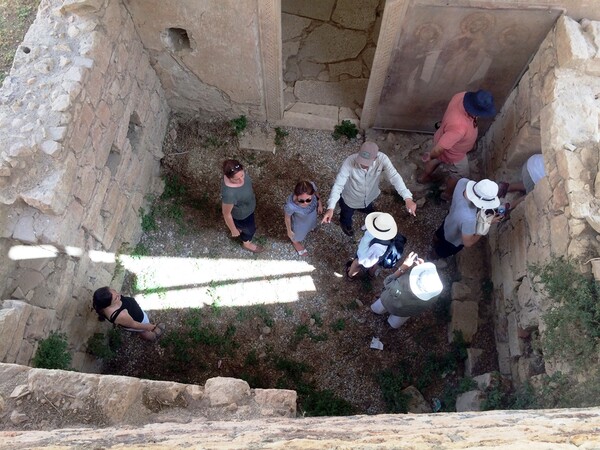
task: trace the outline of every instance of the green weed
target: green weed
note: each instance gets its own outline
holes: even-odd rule
[[[384,370],[375,375],[388,411],[388,413],[407,413],[409,397],[401,392],[405,388],[410,384],[410,377],[408,371],[407,363],[402,361],[393,368]]]
[[[311,313],[311,318],[315,321],[315,325],[319,327],[322,327],[323,325],[323,320],[320,314],[321,313],[315,312],[312,315]]]
[[[108,334],[98,333],[93,334],[88,340],[86,346],[86,351],[96,357],[101,359],[108,360],[112,359],[115,355],[116,350],[121,347],[122,341],[120,333],[118,329],[113,329],[108,332]]]
[[[26,20],[31,14],[33,10],[32,6],[27,6],[23,5],[19,7],[17,11],[17,17],[22,21]]]
[[[141,207],[139,209],[139,215],[141,218],[141,224],[142,230],[146,233],[152,231],[156,231],[158,228],[152,207],[148,213],[144,212],[146,211]]]
[[[68,351],[67,334],[53,331],[47,338],[40,341],[33,359],[33,366],[37,368],[52,369],[57,369],[68,370],[72,359],[71,355]]]
[[[354,139],[358,135],[359,131],[355,124],[348,120],[342,120],[341,124],[334,126],[334,131],[332,135],[335,140],[339,140],[343,135],[349,139]]]
[[[148,248],[144,243],[140,242],[134,247],[134,248],[131,253],[131,256],[135,258],[139,258],[144,256],[148,256],[150,252]]]
[[[231,126],[233,127],[233,131],[235,135],[239,136],[246,128],[248,124],[248,123],[247,119],[245,115],[241,115],[241,116],[235,119],[231,120]]]
[[[549,357],[558,357],[574,363],[575,367],[581,369],[590,361],[597,357],[598,341],[600,337],[600,302],[597,283],[580,273],[576,268],[574,262],[561,256],[553,259],[544,265],[533,264],[528,267],[535,277],[534,281],[548,296],[552,302],[551,308],[542,316],[546,326],[546,330],[542,337],[542,345],[545,355]]]
[[[224,145],[224,141],[223,141],[217,137],[210,135],[206,137],[205,145],[208,147],[218,148]]]
[[[342,331],[346,328],[346,324],[344,319],[339,319],[332,323],[331,328],[334,331],[338,332]]]
[[[259,359],[256,350],[251,350],[246,357],[244,363],[245,366],[257,366],[259,363]]]
[[[276,135],[274,141],[275,145],[278,146],[282,145],[286,136],[288,136],[289,132],[279,127],[276,127],[275,130]]]

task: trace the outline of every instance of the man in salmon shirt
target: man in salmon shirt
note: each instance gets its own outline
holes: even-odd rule
[[[477,117],[493,117],[496,113],[492,94],[488,91],[480,90],[476,92],[461,92],[454,95],[449,103],[440,125],[434,136],[432,149],[422,157],[425,162],[424,171],[418,179],[419,183],[426,183],[432,181],[432,174],[440,164],[444,165],[454,179],[454,183],[449,183],[454,187],[456,179],[470,176],[467,153],[473,149],[478,136]]]

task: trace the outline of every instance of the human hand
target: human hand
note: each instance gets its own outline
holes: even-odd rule
[[[332,218],[333,214],[333,209],[327,209],[327,210],[324,215],[321,223],[331,223]]]
[[[323,212],[323,206],[321,202],[319,201],[317,210],[318,214],[322,214]]]
[[[405,266],[410,267],[416,262],[414,261],[418,261],[418,256],[416,252],[410,252],[407,258],[404,260],[403,265],[407,265]]]
[[[425,262],[424,259],[420,258],[417,258],[415,261],[415,265],[419,265],[424,263]]]
[[[406,208],[409,214],[410,214],[416,217],[416,213],[417,205],[413,200],[409,198],[410,199],[405,199]]]
[[[426,152],[422,154],[421,158],[423,162],[427,162],[431,160],[431,156],[430,152]]]
[[[493,218],[492,219],[492,223],[497,223],[503,220],[504,216],[504,215],[496,213],[495,213]]]
[[[231,232],[231,237],[236,238],[240,236],[241,234],[239,230],[237,228],[236,230]]]

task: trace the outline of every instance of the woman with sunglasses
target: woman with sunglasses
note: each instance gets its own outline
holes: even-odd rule
[[[262,247],[251,242],[256,230],[254,214],[256,203],[255,197],[250,176],[246,174],[244,168],[240,162],[236,160],[230,159],[223,162],[223,178],[221,187],[222,203],[222,212],[225,222],[231,233],[232,237],[241,239],[243,248],[254,253],[259,253],[265,250]]]
[[[323,211],[323,207],[315,185],[312,181],[298,181],[293,192],[288,198],[284,208],[284,214],[287,234],[299,256],[304,256],[308,253],[302,243],[308,233],[314,229],[317,225],[317,213],[321,214]]]

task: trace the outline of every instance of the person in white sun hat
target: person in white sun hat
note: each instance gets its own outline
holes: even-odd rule
[[[393,328],[400,328],[409,318],[420,314],[431,308],[435,303],[443,290],[443,285],[434,264],[419,258],[415,252],[411,252],[397,271],[387,277],[384,282],[384,289],[379,297],[371,306],[371,310],[377,314],[389,313],[388,324]]]
[[[487,178],[477,182],[464,178],[458,181],[453,195],[450,209],[442,224],[435,233],[433,239],[431,259],[446,258],[459,252],[464,247],[471,247],[478,242],[482,235],[476,235],[477,214],[479,209],[496,209],[500,204],[498,197],[498,185]],[[503,217],[495,213],[493,223],[499,222]]]
[[[398,232],[397,226],[394,219],[389,213],[378,212],[374,212],[367,215],[365,222],[366,231],[359,243],[357,253],[355,258],[346,264],[346,277],[351,280],[356,279],[361,269],[368,269],[370,275],[374,277],[381,257],[386,252],[388,245],[379,241],[387,241],[394,240]]]

